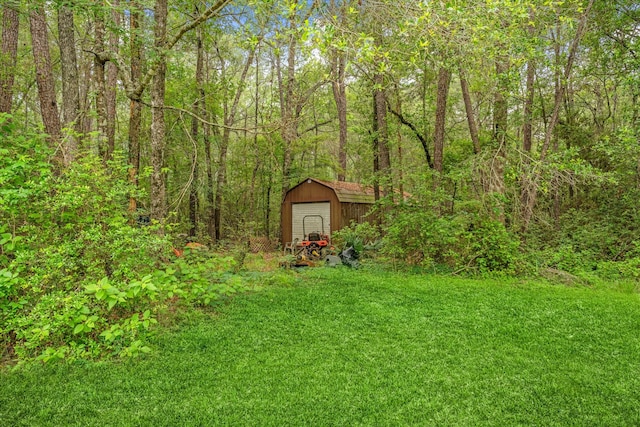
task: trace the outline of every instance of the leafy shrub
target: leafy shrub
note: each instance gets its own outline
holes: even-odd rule
[[[393,258],[402,260],[411,265],[420,265],[424,267],[445,266],[456,271],[469,270],[481,272],[513,270],[515,262],[519,259],[519,240],[508,232],[502,223],[474,214],[464,212],[448,216],[440,216],[432,209],[424,209],[420,207],[399,207],[389,218],[385,231],[382,251]]]
[[[452,247],[464,230],[454,222],[438,217],[433,211],[419,207],[400,207],[391,214],[384,229],[385,233],[382,249],[382,253],[396,259],[401,259],[413,265],[422,265],[428,267],[435,263],[449,263],[454,265],[458,262],[450,259],[457,256]]]
[[[352,222],[349,226],[332,233],[332,244],[339,248],[353,247],[360,253],[364,252],[367,249],[376,247],[380,240],[380,233],[377,227],[367,222],[359,223]]]
[[[135,215],[125,210],[130,195],[141,196],[127,180],[127,164],[118,156],[106,168],[97,156],[87,155],[77,159],[69,168],[58,175],[29,173],[40,181],[32,184],[29,207],[15,205],[0,198],[0,217],[22,218],[10,231],[4,224],[0,232],[1,257],[0,262],[0,346],[3,350],[0,359],[55,361],[105,357],[111,355],[136,356],[150,351],[148,339],[158,318],[178,307],[210,306],[231,295],[246,288],[245,280],[232,273],[237,262],[231,257],[217,256],[206,251],[186,251],[185,256],[170,262],[171,245],[168,236],[162,236],[154,226],[141,227],[136,224]],[[12,178],[14,182],[22,182],[22,178]]]
[[[480,222],[477,226],[472,228],[470,232],[464,235],[467,243],[471,249],[467,256],[465,261],[476,266],[480,272],[499,271],[509,271],[513,269],[515,263],[519,258],[519,249],[520,243],[518,239],[507,231],[505,227],[501,222],[493,220],[485,220]]]

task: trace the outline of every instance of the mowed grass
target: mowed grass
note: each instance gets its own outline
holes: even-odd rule
[[[344,270],[318,269],[304,273],[298,285],[272,288],[238,297],[212,317],[200,320],[178,331],[157,337],[156,353],[142,360],[96,364],[40,366],[0,375],[0,426],[79,426],[202,426],[207,425],[278,426],[390,425],[495,426],[535,425],[542,426],[640,426],[640,298],[638,294],[511,281],[484,281]]]

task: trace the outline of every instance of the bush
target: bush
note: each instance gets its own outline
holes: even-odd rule
[[[507,231],[502,223],[474,214],[464,212],[445,217],[437,215],[433,209],[424,209],[420,207],[404,207],[397,208],[390,216],[384,229],[385,233],[382,249],[383,253],[395,259],[399,259],[411,265],[420,265],[424,267],[444,266],[449,269],[457,271],[466,270],[481,272],[502,271],[512,272],[519,257],[519,240]]]
[[[361,254],[366,249],[371,249],[376,247],[380,240],[380,233],[377,227],[367,222],[361,223],[352,222],[349,226],[333,233],[332,234],[332,244],[338,248],[345,248],[352,247]]]
[[[58,176],[29,173],[40,181],[32,183],[29,208],[16,206],[0,198],[0,217],[23,218],[15,224],[11,233],[5,225],[0,232],[0,243],[3,255],[0,259],[0,348],[4,349],[0,358],[20,361],[37,360],[45,361],[97,358],[113,355],[136,356],[150,351],[148,338],[159,315],[165,317],[179,307],[210,306],[224,298],[246,288],[244,280],[231,273],[237,263],[233,258],[214,255],[206,251],[187,252],[170,264],[171,243],[153,225],[142,227],[136,224],[136,215],[125,210],[130,195],[141,197],[127,180],[127,165],[119,156],[106,168],[97,156],[87,155],[78,159]],[[23,179],[12,178],[15,183]]]

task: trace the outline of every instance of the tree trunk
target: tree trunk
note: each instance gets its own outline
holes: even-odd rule
[[[383,196],[392,195],[391,167],[387,119],[387,113],[386,92],[384,89],[384,76],[378,72],[374,76],[374,91],[373,95],[374,105],[374,135],[376,140],[374,144],[377,149],[378,168],[377,166],[378,175],[376,179],[378,185],[382,184]]]
[[[257,205],[255,187],[262,161],[258,143],[259,110],[260,91],[259,90],[261,81],[260,80],[260,72],[259,61],[260,55],[258,49],[255,59],[255,76],[254,99],[254,124],[253,147],[255,155],[255,160],[250,187],[250,217],[253,222],[257,223],[258,218],[255,214]]]
[[[535,65],[533,60],[529,60],[527,64],[526,89],[526,95],[524,107],[523,142],[523,149],[524,153],[523,162],[525,166],[530,165],[530,160],[532,148],[532,138],[533,106],[535,90]],[[529,188],[532,184],[529,172],[528,167],[525,167],[525,172],[521,179],[521,206],[527,206],[529,202]]]
[[[139,100],[134,99],[130,99],[129,114],[128,145],[129,143],[129,162],[130,166],[129,173],[130,180],[137,189],[140,164],[140,138],[142,111],[142,106]],[[129,21],[130,33],[130,71],[131,79],[134,84],[140,80],[142,73],[142,46],[139,40],[139,29],[141,14],[136,1],[130,1]],[[130,198],[129,211],[134,213],[137,209],[137,201],[133,194]]]
[[[115,148],[116,112],[117,83],[118,71],[116,64],[111,61],[105,64],[106,79],[105,98],[106,126],[105,125],[106,137],[106,157],[109,161],[113,156]],[[113,31],[109,35],[109,49],[113,52],[118,52],[119,46],[119,37],[117,33]],[[113,25],[118,29],[121,25],[122,18],[120,14],[114,6],[112,14]],[[118,6],[120,0],[112,0],[111,5]]]
[[[207,234],[212,242],[216,239],[214,218],[215,206],[214,182],[212,165],[211,144],[210,129],[208,123],[202,123],[202,137],[205,156],[207,185],[206,190],[207,212],[206,216]],[[206,105],[206,99],[205,84],[206,80],[205,63],[205,56],[203,36],[203,29],[199,26],[196,31],[197,46],[196,61],[196,71],[195,75],[197,92],[196,111],[206,120],[208,116]]]
[[[0,113],[11,113],[12,108],[13,88],[15,77],[15,65],[17,61],[17,54],[19,30],[19,18],[17,10],[7,3],[3,7],[2,40],[0,50]]]
[[[534,84],[535,82],[535,63],[533,59],[527,63],[526,86],[526,95],[524,107],[523,143],[523,150],[526,156],[530,155],[532,148],[532,134],[533,112],[533,107],[535,88]]]
[[[347,102],[345,82],[345,76],[346,58],[344,54],[334,50],[332,54],[332,72],[334,76],[332,83],[333,95],[336,106],[339,126],[339,135],[338,158],[339,164],[338,181],[345,181],[346,176],[347,160],[346,148],[347,142]]]
[[[472,103],[469,89],[468,82],[465,75],[462,69],[459,72],[461,89],[463,97],[470,136],[473,144],[474,154],[479,154],[481,150],[479,138],[478,128],[476,122]]]
[[[506,159],[506,138],[508,122],[508,104],[505,96],[508,90],[506,82],[506,74],[508,71],[508,58],[501,57],[496,60],[496,75],[499,82],[494,97],[494,133],[493,137],[496,151],[492,161],[490,170],[491,174],[489,181],[489,192],[499,196],[496,201],[497,218],[501,223],[505,223],[504,207],[502,199],[505,193],[504,170]]]
[[[202,31],[200,27],[196,30],[196,68],[195,72],[196,90],[196,99],[194,103],[194,110],[200,115],[204,110],[203,106],[204,100],[201,92],[204,86],[203,48]],[[191,225],[189,236],[195,237],[197,233],[198,223],[198,195],[197,191],[198,175],[198,169],[196,152],[197,146],[196,145],[192,159],[192,168],[193,174],[190,188],[189,205],[189,214]],[[195,115],[192,119],[192,127],[191,132],[194,143],[197,144],[199,137],[199,120]],[[196,15],[198,14],[198,10],[196,6]]]
[[[434,169],[441,175],[443,171],[443,157],[446,117],[446,110],[449,87],[450,87],[451,74],[449,70],[444,68],[440,68],[438,75],[437,89],[436,110],[434,136]]]
[[[64,153],[60,146],[61,138],[61,126],[56,98],[54,78],[53,78],[45,13],[42,5],[37,5],[30,12],[30,25],[32,41],[32,48],[34,59],[41,113],[45,130],[48,135],[48,140],[50,144],[55,150],[54,161],[60,165],[64,165]]]
[[[216,182],[216,195],[214,217],[216,240],[221,239],[221,224],[223,197],[223,190],[226,184],[227,155],[231,132],[230,127],[234,124],[241,95],[244,89],[247,75],[250,67],[253,62],[257,46],[252,47],[246,59],[231,106],[225,106],[224,110],[227,114],[224,120],[225,126],[222,133],[222,139],[220,145],[218,168],[218,172]]]
[[[553,111],[546,130],[543,145],[541,149],[540,158],[541,162],[545,161],[554,133],[555,127],[558,121],[565,86],[570,76],[572,68],[576,55],[578,46],[586,30],[586,25],[589,14],[595,0],[590,1],[580,19],[577,30],[569,50],[564,72],[555,94]],[[541,178],[539,174],[533,177],[529,186],[522,189],[528,193],[520,197],[527,202],[523,207],[522,224],[521,231],[527,232],[537,199],[538,185]]]
[[[295,13],[293,13],[289,21],[289,28],[290,32],[287,56],[287,75],[284,88],[280,79],[280,98],[284,101],[281,105],[282,129],[281,134],[284,144],[282,169],[283,173],[281,200],[283,200],[290,187],[290,174],[292,159],[292,152],[293,146],[298,137],[298,121],[295,116],[294,111],[295,105],[294,96],[297,84],[295,77],[296,64],[295,60],[296,54],[297,43],[295,19]],[[278,53],[277,61],[279,69],[280,57]]]
[[[95,55],[93,67],[94,79],[95,102],[98,136],[97,134],[98,151],[101,157],[106,161],[108,151],[106,141],[107,130],[106,93],[105,68],[105,60],[99,55]],[[105,12],[100,4],[95,12],[94,21],[94,48],[97,53],[105,51],[105,27],[104,16]]]
[[[380,141],[378,135],[378,111],[377,113],[378,106],[376,98],[376,92],[374,88],[372,99],[372,135],[373,137],[372,142],[373,164],[373,174],[374,178],[373,182],[374,198],[376,202],[380,199],[381,195],[379,178],[380,172]]]
[[[166,184],[163,170],[165,149],[165,121],[164,112],[165,94],[166,56],[159,54],[164,48],[165,42],[168,10],[167,5],[168,0],[156,0],[154,11],[155,20],[154,31],[154,49],[157,63],[153,64],[156,71],[152,79],[151,94],[151,110],[152,114],[151,131],[151,218],[158,221],[163,222],[167,214],[166,197]]]
[[[58,11],[58,23],[60,54],[60,60],[62,76],[62,98],[63,102],[62,106],[63,120],[64,127],[73,129],[77,134],[81,133],[81,125],[79,121],[80,110],[79,83],[76,48],[75,44],[74,17],[72,9],[65,5],[61,5]],[[67,138],[67,143],[68,161],[72,161],[75,157],[78,146],[78,135],[71,134]]]
[[[345,53],[338,50],[333,47],[330,51],[330,57],[332,81],[332,88],[334,100],[336,105],[339,128],[338,163],[339,168],[338,175],[338,181],[345,181],[346,176],[347,160],[346,148],[347,142],[347,103],[345,79],[346,57]],[[346,4],[341,7],[336,7],[335,0],[330,0],[330,13],[338,19],[340,26],[344,24],[346,12]]]

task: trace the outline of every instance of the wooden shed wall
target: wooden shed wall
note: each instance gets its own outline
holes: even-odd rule
[[[297,203],[326,202],[330,202],[331,206],[331,223],[330,228],[331,232],[335,231],[341,228],[341,207],[334,190],[323,185],[313,181],[310,183],[305,181],[288,192],[284,200],[281,211],[281,218],[282,242],[284,243],[292,241],[292,204]]]
[[[373,205],[366,203],[342,203],[341,206],[340,225],[339,229],[350,225],[352,221],[357,223],[361,223],[367,221],[366,215],[372,207]]]

